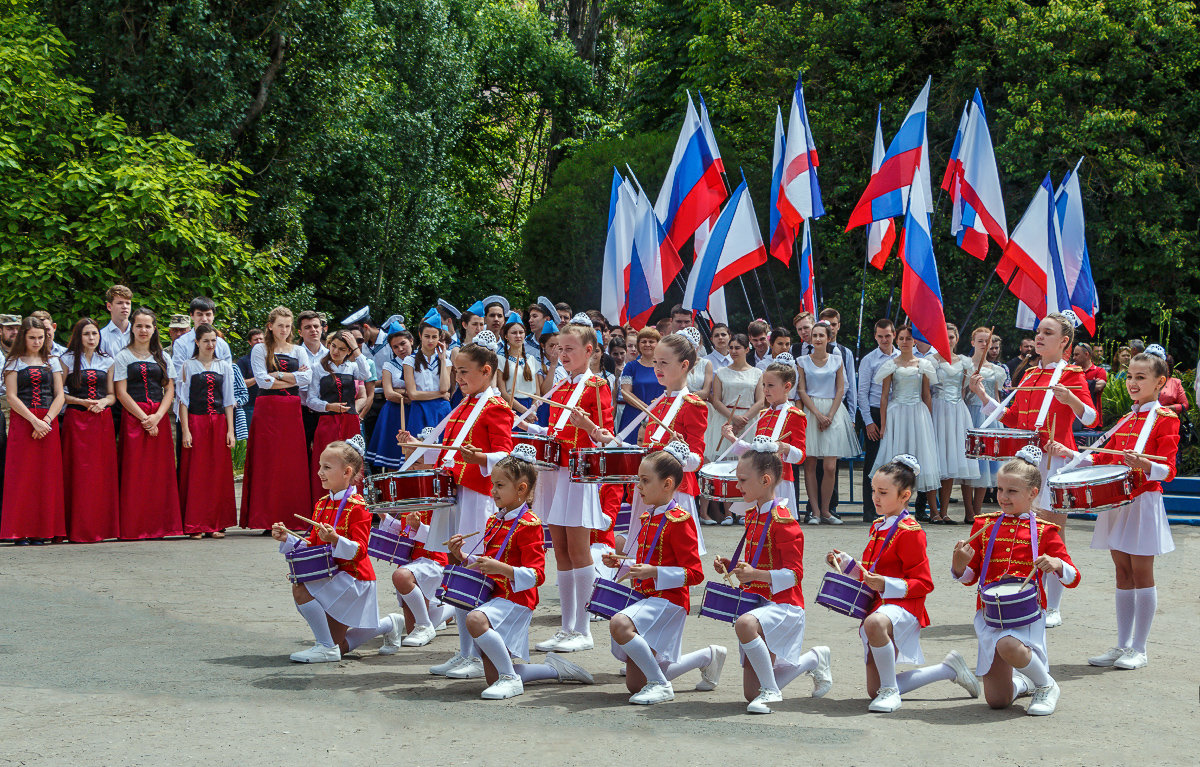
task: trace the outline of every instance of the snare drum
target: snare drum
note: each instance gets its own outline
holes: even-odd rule
[[[1061,472],[1051,477],[1047,482],[1052,498],[1052,508],[1057,511],[1101,511],[1117,508],[1132,501],[1134,487],[1130,467],[1121,465],[1095,465]]]
[[[441,585],[436,591],[436,597],[444,602],[466,610],[473,610],[490,600],[494,587],[493,581],[480,572],[456,565],[445,568]],[[459,628],[465,631],[465,626]]]
[[[743,497],[742,493],[738,491],[736,474],[737,460],[713,462],[709,463],[700,468],[697,474],[701,497],[719,501],[741,501]]]
[[[1014,458],[1020,449],[1027,446],[1037,446],[1039,441],[1037,432],[1029,430],[1001,428],[968,429],[966,439],[966,455],[971,458],[981,459],[1002,460]]]
[[[565,465],[566,456],[559,441],[552,437],[525,433],[514,433],[512,437],[514,446],[521,444],[528,445],[534,449],[536,455],[535,464],[539,470],[554,470]]]
[[[631,524],[632,511],[631,504],[626,503],[622,503],[619,508],[614,525],[614,533],[627,535]]]
[[[586,606],[586,610],[604,619],[610,619],[629,606],[645,599],[645,595],[628,586],[609,579],[599,578],[595,581],[592,594]]]
[[[373,557],[400,566],[408,564],[411,560],[411,555],[416,543],[413,539],[384,530],[378,529],[373,529],[368,540],[367,553]]]
[[[699,615],[732,624],[743,614],[764,605],[764,600],[760,595],[722,583],[709,581],[705,587]]]
[[[620,484],[636,482],[641,461],[646,454],[646,448],[633,446],[621,446],[610,448],[583,448],[570,451],[569,462],[572,482]]]
[[[424,469],[385,473],[371,478],[368,493],[368,508],[375,510],[412,509],[449,507],[455,502],[456,484],[451,473],[443,469]]]
[[[862,582],[836,572],[830,571],[825,573],[816,597],[816,602],[834,611],[859,620],[865,619],[878,594]]]
[[[984,620],[987,625],[999,629],[1016,628],[1034,623],[1042,616],[1038,595],[1038,587],[1033,581],[1021,588],[1024,579],[1012,577],[1003,579],[983,587],[980,592]]]
[[[330,578],[338,572],[338,567],[333,557],[333,544],[322,544],[313,546],[298,546],[285,554],[285,558],[289,567],[288,580],[293,583],[303,583]]]

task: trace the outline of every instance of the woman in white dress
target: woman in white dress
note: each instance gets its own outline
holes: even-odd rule
[[[810,338],[813,348],[811,353],[800,358],[797,365],[799,396],[807,415],[805,473],[806,493],[814,511],[809,523],[841,524],[841,520],[831,515],[830,504],[836,480],[836,463],[839,458],[849,458],[859,454],[860,449],[851,420],[843,403],[846,381],[840,354],[832,355],[827,352],[832,329],[828,322],[822,321],[814,325]],[[817,461],[823,462],[825,482],[819,487],[817,475]]]
[[[730,422],[738,433],[745,428],[747,421],[745,414],[757,399],[757,390],[763,371],[747,362],[747,354],[750,348],[748,337],[744,334],[737,334],[732,337],[727,350],[733,362],[728,366],[717,369],[714,376],[709,404],[710,412],[705,439],[707,463],[713,461],[728,445],[720,432],[725,423]],[[721,504],[700,499],[698,507],[701,523],[707,525],[718,524],[708,514],[709,509],[720,508]],[[721,521],[731,526],[735,521],[732,514],[727,513]]]
[[[971,492],[968,482],[979,477],[977,461],[967,458],[965,451],[966,431],[974,425],[969,411],[963,399],[966,382],[976,369],[970,357],[953,353],[959,340],[959,331],[953,323],[946,323],[952,355],[950,360],[943,360],[936,351],[927,358],[934,366],[939,385],[932,391],[932,414],[941,482],[939,497],[940,516],[931,515],[931,523],[950,525],[958,524],[947,514],[954,480],[959,480],[964,498]]]
[[[1001,392],[1008,377],[1007,369],[1000,365],[987,361],[992,334],[990,329],[981,327],[974,330],[972,336],[972,346],[974,354],[972,361],[974,369],[981,374],[984,387],[990,398],[997,401],[1002,399]],[[979,477],[968,481],[969,489],[964,489],[964,502],[965,508],[964,523],[972,523],[976,514],[981,513],[985,495],[988,489],[997,487],[997,475],[1000,462],[981,459],[977,461],[979,473]],[[977,396],[968,389],[965,399],[974,427],[978,427],[986,417],[982,413],[982,404]]]
[[[911,326],[905,325],[898,330],[895,344],[900,351],[898,356],[885,362],[876,372],[874,380],[882,385],[880,413],[881,440],[876,464],[871,469],[872,474],[895,455],[908,454],[916,457],[921,469],[916,482],[915,491],[925,493],[932,518],[937,512],[937,491],[940,487],[940,471],[935,443],[932,415],[931,387],[936,380],[936,373],[933,366],[928,360],[914,357],[914,338]]]

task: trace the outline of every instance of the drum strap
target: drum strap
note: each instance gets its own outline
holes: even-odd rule
[[[982,571],[979,575],[979,586],[982,587],[989,567],[995,542],[1003,519],[1003,515],[995,521],[986,547],[982,565]],[[1031,538],[1032,555],[1031,562],[1037,559],[1039,549],[1036,514],[1032,511],[1026,515],[1029,519]]]
[[[555,432],[561,431],[567,423],[571,413],[571,408],[575,407],[581,398],[589,380],[593,374],[589,371],[583,374],[580,380],[576,385],[567,403],[567,408],[563,409],[555,423],[553,428]]]
[[[1133,451],[1140,453],[1143,452],[1145,448],[1158,416],[1157,406],[1153,406],[1150,410],[1144,423]]]
[[[645,411],[640,411],[636,417],[617,435],[617,440],[624,444],[629,437],[647,417]],[[648,409],[652,410],[665,395],[664,393],[647,405]]]
[[[1064,472],[1069,471],[1079,466],[1082,461],[1085,457],[1096,449],[1103,446],[1110,438],[1132,418],[1136,414],[1130,413],[1117,422],[1115,425],[1089,446],[1078,453],[1074,458],[1055,473],[1055,476]],[[1146,434],[1147,438],[1149,434],[1147,430]]]
[[[679,411],[689,390],[685,385],[679,392],[671,404],[665,416],[662,420],[667,427],[671,426]],[[654,433],[650,440],[653,441],[661,440],[666,434],[666,429],[662,426],[656,425]]]
[[[336,530],[341,515],[349,498],[357,488],[350,486],[346,490],[340,502],[335,515],[333,526]],[[301,541],[299,539],[293,547],[293,551],[300,546]]]
[[[510,527],[502,542],[495,559],[501,560],[509,544],[511,538],[518,526],[523,515],[528,508],[528,504],[523,504],[519,512],[514,518]],[[490,537],[490,535],[485,535],[478,541],[469,554],[473,554],[475,549],[480,545],[485,543]],[[502,518],[498,524],[503,524]]]
[[[654,552],[667,521],[667,511],[674,507],[673,501],[664,511],[662,515],[648,549],[650,553]],[[626,544],[625,556],[631,554],[640,542],[645,525],[640,528],[637,536],[629,539]],[[634,560],[636,564],[636,553]]]
[[[898,517],[896,521],[888,532],[878,552],[872,551],[872,555],[863,563],[862,568],[864,571],[869,570],[875,566],[886,550],[898,530],[903,520],[910,514],[906,507]]]
[[[416,448],[401,467],[400,471],[407,471],[424,456],[427,448]],[[451,410],[433,429],[429,439],[438,439],[453,415],[454,410]]]
[[[523,423],[536,413],[539,407],[529,407],[514,423],[514,431]],[[560,382],[560,383],[552,387],[545,396],[545,398],[550,398],[553,394],[555,392],[559,390],[565,382]]]
[[[772,521],[774,509],[779,505],[777,500],[767,512],[767,520],[763,525],[756,545],[750,560],[750,567],[756,568],[761,557],[766,537]],[[746,532],[744,531],[741,539],[733,555],[731,562],[731,569],[736,566],[746,541]]]
[[[1054,399],[1054,395],[1052,389],[1058,384],[1066,365],[1066,360],[1060,360],[1056,366],[1047,385],[1049,388],[1044,392],[1041,404],[1035,424],[1034,430],[1038,432],[1045,423],[1051,403]]]

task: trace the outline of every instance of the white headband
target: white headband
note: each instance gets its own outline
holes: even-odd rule
[[[510,453],[512,457],[534,465],[536,461],[537,455],[535,448],[527,444],[517,444]]]
[[[356,434],[346,441],[360,456],[364,456],[367,449],[366,443],[360,434]]]
[[[593,328],[594,324],[587,314],[581,312],[574,315],[570,320],[568,324],[585,326],[586,327]]]
[[[1028,445],[1018,450],[1015,457],[1024,461],[1038,468],[1043,457],[1043,451],[1037,447],[1032,445]]]
[[[691,453],[690,447],[684,442],[676,440],[667,444],[662,450],[668,453],[674,457],[682,465],[686,464],[687,460]]]
[[[764,435],[756,435],[751,446],[752,450],[761,453],[777,453],[779,448],[777,442]]]
[[[1151,344],[1144,349],[1144,353],[1166,360],[1166,351],[1160,344]]]
[[[477,344],[490,348],[494,348],[499,341],[491,330],[482,330],[474,336],[471,342]]]

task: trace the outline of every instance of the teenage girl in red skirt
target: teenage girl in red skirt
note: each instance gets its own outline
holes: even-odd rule
[[[200,324],[195,330],[193,356],[182,364],[177,385],[180,409],[181,445],[180,498],[184,521],[184,532],[194,539],[205,537],[224,538],[224,529],[237,524],[231,451],[235,443],[233,370],[230,362],[216,357],[218,334],[210,324]]]

